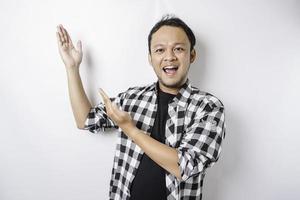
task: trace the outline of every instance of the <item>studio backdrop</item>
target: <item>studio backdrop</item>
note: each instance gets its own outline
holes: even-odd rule
[[[223,101],[225,109],[227,131],[219,161],[208,170],[204,182],[203,200],[296,200],[300,198],[299,186],[300,142],[299,120],[300,106],[300,0],[229,0],[225,1],[189,0],[126,0],[122,1],[110,0],[63,1],[59,0],[44,1],[32,0],[25,1],[11,0],[1,0],[0,5],[0,53],[1,59],[0,70],[0,118],[1,122],[0,139],[0,200],[56,200],[60,199],[83,200],[97,200],[108,199],[109,185],[116,143],[116,131],[95,134],[77,128],[71,109],[68,92],[66,71],[58,52],[56,37],[56,25],[63,24],[70,33],[74,43],[81,39],[83,46],[83,61],[80,67],[80,73],[87,96],[94,106],[102,100],[97,90],[101,87],[112,97],[131,87],[152,83],[157,80],[154,72],[147,59],[148,54],[147,37],[151,28],[164,14],[171,13],[183,19],[194,31],[197,41],[196,45],[197,59],[191,66],[189,76],[191,83],[202,90],[213,94]]]

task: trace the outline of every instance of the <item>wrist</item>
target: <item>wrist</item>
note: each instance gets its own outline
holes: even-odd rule
[[[79,67],[66,67],[66,71],[68,75],[71,75],[79,73]]]
[[[141,132],[141,130],[135,127],[133,128],[132,128],[131,132],[130,137],[132,140],[132,141],[136,142],[137,137]]]
[[[135,140],[136,135],[139,134],[139,130],[140,131],[137,127],[130,124],[129,125],[123,126],[121,128],[125,134],[133,140]]]

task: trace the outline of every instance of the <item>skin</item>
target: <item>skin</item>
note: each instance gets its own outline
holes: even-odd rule
[[[189,69],[190,63],[194,62],[196,55],[195,50],[190,51],[190,43],[188,38],[185,32],[181,28],[169,26],[163,26],[152,35],[151,47],[151,51],[148,56],[149,63],[151,64],[158,78],[160,88],[165,92],[173,94],[177,94],[182,84],[186,82]],[[163,71],[163,67],[167,66],[172,65],[178,66],[178,70],[174,76],[169,76]]]
[[[185,83],[189,69],[191,63],[194,61],[196,54],[195,50],[190,51],[190,44],[187,36],[183,30],[176,27],[166,26],[162,26],[159,30],[152,35],[151,48],[151,52],[148,56],[149,62],[152,66],[158,78],[160,88],[165,92],[173,94],[177,94],[181,86]],[[106,108],[107,114],[122,130],[126,135],[130,138],[155,162],[167,171],[175,176],[179,180],[181,180],[180,170],[178,164],[178,154],[177,150],[154,139],[143,131],[137,128],[129,113],[119,109],[115,104],[111,102],[107,94],[101,89],[98,89]],[[69,76],[72,77],[76,75],[76,79],[72,82],[77,82],[81,83],[79,77],[78,69],[82,59],[82,48],[81,41],[78,41],[76,50],[69,35],[65,28],[61,24],[57,28],[57,38],[60,54],[66,67]],[[82,115],[74,118],[78,119],[78,123],[85,120],[90,107],[88,103],[86,105],[84,111],[77,111],[83,100],[88,102],[83,89],[82,84],[78,84],[78,88],[74,89],[71,88],[70,91],[74,90],[71,94],[71,102],[73,111],[76,116]],[[175,75],[171,76],[166,75],[162,69],[162,68],[168,65],[175,65],[179,67]],[[79,99],[75,101],[72,104],[72,99]],[[76,74],[72,72],[76,70]],[[84,127],[81,125],[77,127]]]
[[[82,44],[80,40],[77,43],[77,50],[74,46],[70,36],[69,35],[67,31],[62,25],[58,25],[56,34],[57,38],[59,53],[67,69],[67,70],[73,68],[79,68],[79,66],[82,60],[83,55],[82,48]]]

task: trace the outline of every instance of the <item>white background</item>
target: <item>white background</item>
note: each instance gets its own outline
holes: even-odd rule
[[[88,200],[108,199],[108,192],[116,138],[115,132],[100,134],[93,134],[76,128],[69,101],[65,69],[58,53],[56,39],[56,25],[63,24],[71,34],[73,41],[82,40],[84,55],[81,71],[82,79],[88,96],[93,105],[101,100],[96,88],[102,87],[111,97],[131,86],[146,84],[156,81],[156,77],[147,60],[147,35],[153,25],[164,13],[173,13],[182,18],[194,31],[197,38],[196,48],[198,57],[195,63],[191,66],[190,77],[191,82],[202,90],[212,93],[223,101],[226,111],[227,133],[220,159],[208,172],[204,184],[204,200],[295,200],[300,198],[299,126],[300,49],[300,1],[292,0],[243,0],[212,1],[204,0],[186,1],[106,0],[65,1],[53,0],[46,1],[30,0],[26,1],[0,0],[0,52],[1,58],[0,71],[0,118],[1,122],[0,141],[0,200],[55,200],[59,199]]]

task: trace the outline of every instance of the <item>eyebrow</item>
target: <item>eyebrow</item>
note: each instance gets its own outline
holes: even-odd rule
[[[153,46],[154,48],[160,46],[164,46],[164,44],[157,44]],[[186,45],[186,43],[174,43],[174,45]]]

